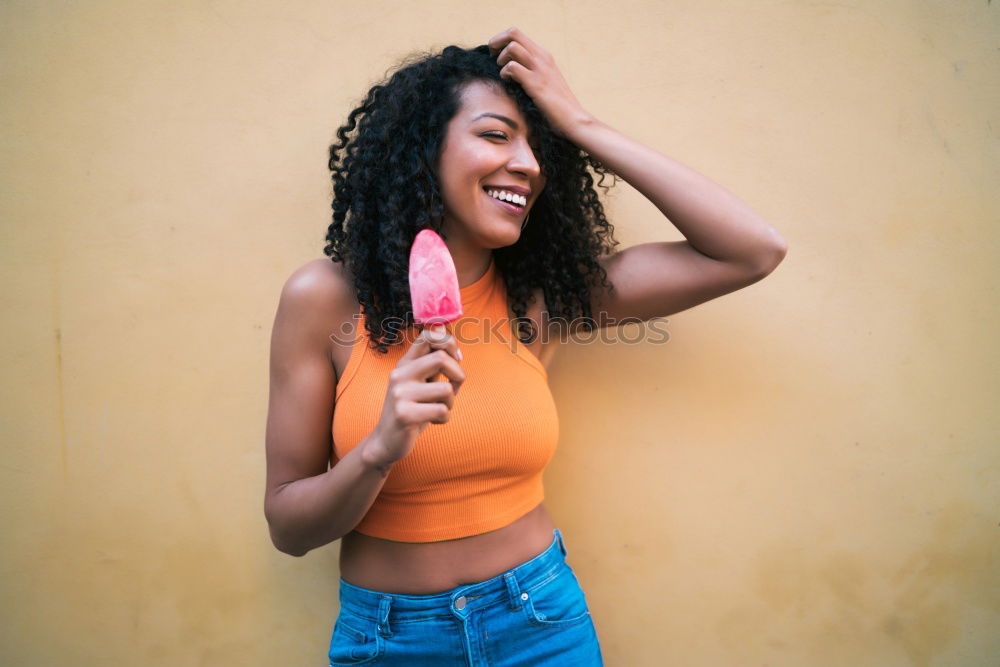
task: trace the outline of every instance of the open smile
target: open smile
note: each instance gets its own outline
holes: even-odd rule
[[[524,207],[494,198],[484,191],[484,195],[496,205],[508,213],[518,217],[523,213],[525,209]]]

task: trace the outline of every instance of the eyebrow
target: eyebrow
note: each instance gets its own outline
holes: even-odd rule
[[[472,123],[482,118],[487,117],[495,118],[504,122],[513,129],[518,130],[520,125],[515,121],[503,115],[491,112],[484,112],[472,120]]]

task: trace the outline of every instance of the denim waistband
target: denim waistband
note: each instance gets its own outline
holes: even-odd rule
[[[560,529],[553,529],[554,538],[549,547],[539,555],[512,569],[486,581],[464,585],[443,593],[430,595],[409,595],[385,593],[357,587],[340,578],[340,606],[357,615],[378,622],[379,628],[387,627],[390,611],[395,619],[409,619],[456,615],[464,616],[476,610],[502,602],[509,604],[511,609],[518,609],[531,589],[546,582],[556,575],[561,567],[565,566],[566,549]]]

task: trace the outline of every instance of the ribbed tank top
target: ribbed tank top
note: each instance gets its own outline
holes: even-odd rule
[[[513,332],[503,277],[492,262],[483,277],[460,290],[464,314],[460,320],[447,325],[463,353],[461,365],[467,377],[455,399],[447,424],[428,424],[407,456],[395,463],[373,505],[354,530],[370,536],[402,542],[427,542],[455,539],[488,532],[506,526],[536,507],[544,499],[542,472],[554,455],[559,435],[558,417],[544,367],[535,355],[524,347]],[[389,375],[419,333],[415,327],[403,332],[402,342],[388,346],[388,355],[370,349],[362,311],[349,360],[336,388],[333,423],[334,465],[373,431],[381,416]]]

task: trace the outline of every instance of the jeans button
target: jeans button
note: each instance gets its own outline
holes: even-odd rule
[[[466,604],[466,599],[464,595],[456,599],[455,604],[456,609],[461,610],[465,608]]]

